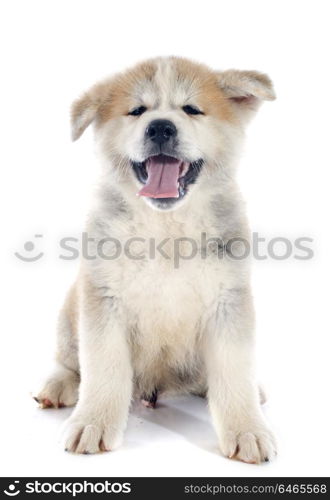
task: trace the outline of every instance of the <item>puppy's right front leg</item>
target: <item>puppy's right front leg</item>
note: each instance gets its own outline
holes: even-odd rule
[[[66,450],[78,453],[93,453],[111,450],[119,444],[126,426],[132,393],[132,372],[129,349],[126,336],[126,331],[122,317],[116,303],[110,298],[100,298],[94,295],[91,299],[85,300],[82,313],[83,318],[79,344],[80,356],[81,382],[78,403],[72,415],[67,422],[66,443]]]

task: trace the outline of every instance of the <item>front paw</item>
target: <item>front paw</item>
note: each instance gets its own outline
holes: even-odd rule
[[[223,453],[226,457],[240,460],[246,463],[255,464],[272,460],[277,455],[276,442],[272,432],[263,425],[252,425],[247,427],[245,426],[240,430],[228,430],[223,433],[220,442],[220,447]]]
[[[110,451],[116,448],[121,442],[123,432],[112,426],[111,422],[105,418],[101,419],[94,415],[77,412],[66,422],[65,450],[76,453],[87,454],[91,454],[106,451]]]

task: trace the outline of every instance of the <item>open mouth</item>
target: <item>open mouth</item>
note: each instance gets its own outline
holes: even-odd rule
[[[201,159],[190,163],[171,156],[160,154],[148,158],[143,162],[132,162],[133,169],[138,180],[144,185],[137,194],[143,196],[153,199],[160,199],[163,201],[175,201],[185,196],[188,190],[188,186],[196,181],[203,164],[203,160]]]

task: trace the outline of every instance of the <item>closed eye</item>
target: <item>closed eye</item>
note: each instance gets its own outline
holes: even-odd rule
[[[204,115],[204,114],[198,107],[190,105],[186,105],[182,107],[182,109],[186,114],[191,115],[196,115],[200,114]]]
[[[147,109],[145,106],[140,106],[138,107],[137,107],[128,112],[128,115],[135,116],[139,116],[143,114]]]

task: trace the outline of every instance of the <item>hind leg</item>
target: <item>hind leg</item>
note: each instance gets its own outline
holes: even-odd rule
[[[261,405],[265,404],[267,400],[267,396],[265,391],[263,387],[259,385],[258,387],[259,395],[259,401]]]
[[[66,298],[64,306],[60,313],[58,323],[57,336],[56,366],[46,378],[39,391],[33,395],[34,399],[38,402],[41,408],[58,408],[66,406],[74,406],[78,398],[79,376],[78,348],[77,339],[77,315],[78,311],[76,293],[76,288],[73,287]]]
[[[62,366],[58,366],[53,371],[46,379],[41,389],[37,394],[33,396],[41,408],[60,408],[69,406],[73,406],[77,402],[78,396],[79,376],[71,370],[69,370]]]

